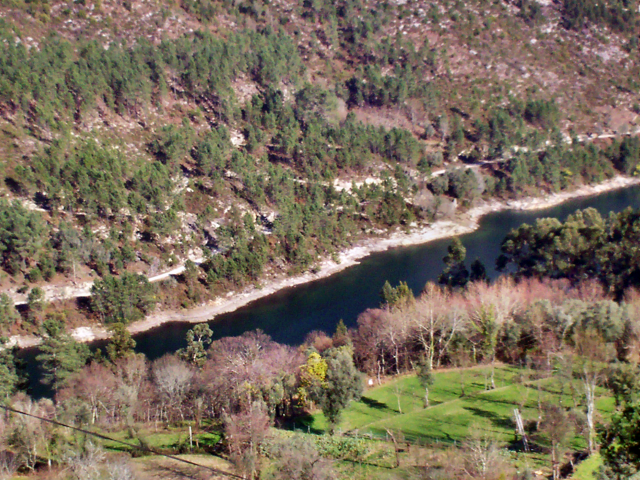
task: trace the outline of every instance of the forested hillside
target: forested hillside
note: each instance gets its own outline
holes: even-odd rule
[[[357,240],[450,217],[484,199],[540,195],[639,171],[640,145],[633,134],[640,111],[637,6],[634,2],[599,3],[580,0],[558,2],[365,2],[360,0],[287,2],[168,1],[14,1],[2,1],[0,68],[0,158],[1,162],[0,251],[4,334],[36,331],[47,317],[62,315],[68,324],[132,322],[156,308],[188,307],[275,276],[318,270],[321,259],[332,258]],[[92,301],[50,304],[52,287],[79,288],[94,281]],[[184,272],[160,282],[150,283],[146,278],[184,265]],[[18,315],[11,303],[25,303]]]

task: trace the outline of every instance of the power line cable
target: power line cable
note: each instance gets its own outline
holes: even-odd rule
[[[0,408],[6,411],[17,414],[37,419],[37,420],[58,426],[67,428],[108,441],[114,442],[145,452],[161,456],[183,463],[200,468],[206,469],[216,474],[241,480],[245,480],[245,477],[218,469],[193,462],[189,460],[166,454],[157,451],[148,446],[138,445],[109,437],[108,436],[63,423],[55,420],[49,419],[15,409],[11,407],[0,405]]]

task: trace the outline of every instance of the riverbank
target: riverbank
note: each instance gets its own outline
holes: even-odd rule
[[[232,292],[206,304],[187,310],[157,312],[140,321],[129,326],[130,333],[135,334],[152,329],[168,322],[181,322],[200,323],[210,320],[219,315],[234,311],[252,302],[281,290],[330,276],[359,263],[361,259],[373,253],[384,251],[391,248],[421,244],[444,238],[470,233],[478,228],[480,219],[487,214],[507,210],[538,210],[556,206],[568,200],[595,195],[640,184],[640,178],[616,177],[600,184],[581,187],[572,191],[540,197],[533,197],[504,202],[495,200],[483,202],[471,209],[458,215],[455,220],[441,220],[427,226],[415,228],[409,232],[397,230],[386,236],[366,239],[339,255],[339,261],[325,260],[319,265],[320,269],[317,273],[306,273],[295,277],[282,276],[263,279],[263,288],[250,287],[240,292]],[[87,342],[108,338],[108,333],[103,327],[80,327],[71,332],[78,341]],[[40,342],[40,338],[33,336],[16,336],[11,338],[12,343],[22,348],[37,346]]]

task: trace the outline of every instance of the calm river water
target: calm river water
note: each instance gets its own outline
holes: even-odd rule
[[[436,280],[443,267],[442,258],[451,239],[444,239],[415,246],[397,248],[374,254],[362,259],[361,263],[329,277],[282,291],[254,302],[234,312],[216,317],[210,324],[216,338],[239,335],[246,331],[261,329],[276,341],[293,345],[300,344],[310,331],[319,330],[332,333],[341,318],[347,326],[354,326],[358,315],[366,309],[379,305],[381,289],[386,279],[393,285],[405,280],[417,295],[428,281]],[[578,209],[592,207],[604,214],[619,211],[627,207],[640,208],[640,185],[595,196],[572,200],[552,208],[529,212],[505,211],[487,215],[481,219],[480,228],[469,234],[460,237],[467,250],[468,264],[477,257],[487,266],[490,276],[496,277],[495,262],[500,253],[500,243],[509,231],[523,223],[530,223],[541,217],[555,217],[563,219]],[[138,350],[152,360],[185,346],[185,333],[193,326],[185,323],[169,323],[135,336]],[[34,351],[25,351],[22,355],[30,363],[32,392],[38,396],[48,393],[37,383],[38,372],[33,369]]]
[[[301,343],[309,332],[320,329],[331,334],[341,318],[348,326],[355,325],[357,316],[366,309],[377,306],[380,301],[380,291],[386,279],[393,285],[405,280],[417,295],[428,281],[436,280],[443,267],[442,258],[451,239],[444,239],[415,246],[397,248],[374,254],[362,259],[361,263],[329,277],[275,293],[231,313],[219,316],[210,323],[216,338],[239,335],[248,330],[261,329],[276,341],[295,345]],[[491,276],[497,275],[494,268],[495,262],[500,253],[500,244],[509,231],[523,223],[529,223],[540,217],[555,217],[563,219],[578,209],[594,207],[604,214],[629,207],[640,208],[640,187],[631,187],[591,197],[573,200],[549,209],[530,212],[505,211],[488,215],[482,218],[479,230],[460,237],[467,249],[468,263],[478,257],[486,266]],[[177,323],[170,323],[136,336],[137,350],[144,353],[151,359],[183,347],[186,332],[192,325]]]

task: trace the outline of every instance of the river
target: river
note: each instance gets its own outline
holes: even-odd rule
[[[443,267],[442,259],[451,239],[443,239],[416,246],[395,248],[363,258],[359,264],[326,278],[284,290],[254,302],[231,313],[218,316],[210,324],[216,338],[239,335],[246,331],[261,329],[278,342],[294,345],[302,343],[309,332],[316,330],[332,333],[341,318],[348,327],[355,326],[358,315],[365,310],[379,305],[381,288],[387,279],[393,286],[404,280],[417,295],[427,282],[436,280]],[[509,231],[524,223],[530,223],[541,217],[553,217],[564,219],[576,210],[593,206],[603,214],[620,211],[627,207],[640,208],[640,185],[597,195],[571,200],[552,208],[533,211],[505,211],[489,214],[482,218],[478,230],[460,237],[467,250],[467,263],[479,258],[486,266],[490,277],[496,277],[495,262],[500,253],[500,244]],[[135,336],[137,350],[152,360],[183,347],[186,333],[194,325],[186,323],[168,323]],[[20,353],[29,366],[31,391],[36,397],[50,393],[38,383],[39,374],[34,367],[34,350],[27,350]]]

